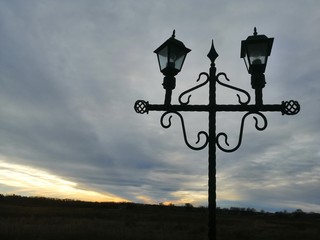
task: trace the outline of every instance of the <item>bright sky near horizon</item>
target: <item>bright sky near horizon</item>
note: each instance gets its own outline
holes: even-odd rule
[[[275,39],[266,71],[266,86],[264,90],[264,103],[278,104],[285,100],[299,100],[302,112],[294,116],[283,116],[279,113],[267,113],[268,127],[261,133],[254,128],[254,121],[248,119],[245,125],[242,147],[233,153],[217,152],[217,204],[222,207],[238,206],[275,211],[301,209],[308,211],[320,212],[320,175],[319,126],[320,59],[317,55],[320,51],[318,25],[320,21],[320,2],[316,0],[295,1],[287,0],[268,1],[254,0],[233,1],[203,0],[107,0],[69,0],[63,1],[41,0],[0,0],[0,194],[35,195],[96,201],[128,201],[150,203],[163,203],[207,205],[207,149],[192,152],[184,143],[180,123],[175,118],[170,129],[162,128],[159,121],[161,112],[153,112],[143,115],[136,114],[133,108],[134,102],[140,98],[159,105],[164,101],[163,78],[153,51],[176,31],[176,37],[192,50],[187,56],[183,69],[177,76],[177,86],[173,93],[173,102],[178,103],[177,98],[181,92],[195,85],[199,73],[209,69],[210,63],[206,56],[213,40],[219,56],[216,61],[217,72],[226,72],[232,85],[242,88],[252,93],[250,79],[240,55],[240,44],[257,26],[258,33]],[[242,113],[218,113],[217,126],[219,132],[227,132],[230,137],[230,144],[236,144]],[[184,113],[189,140],[195,142],[197,133],[202,130],[207,130],[207,113]],[[218,103],[237,103],[237,98],[233,92],[223,88],[218,88]],[[208,100],[208,89],[204,88],[193,94],[191,100],[193,104],[206,104]]]

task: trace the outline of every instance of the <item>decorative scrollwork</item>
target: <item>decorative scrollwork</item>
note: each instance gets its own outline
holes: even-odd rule
[[[205,141],[201,146],[192,146],[189,142],[187,138],[183,116],[178,112],[174,111],[166,111],[161,117],[160,122],[163,128],[167,128],[171,127],[171,123],[172,115],[174,114],[178,116],[179,117],[181,122],[184,139],[185,142],[188,147],[193,150],[200,150],[206,147],[209,141],[209,136],[207,132],[203,131],[198,132],[197,137],[198,138],[196,142],[196,144],[199,144],[201,137],[203,134]],[[164,120],[167,115],[169,115],[168,122],[166,123],[165,124]]]
[[[187,101],[185,102],[182,101],[182,97],[186,94],[191,92],[205,85],[209,82],[209,75],[205,72],[201,72],[199,75],[197,80],[196,81],[196,82],[200,82],[199,81],[203,75],[206,76],[206,80],[202,83],[197,85],[198,86],[193,87],[188,90],[187,90],[180,94],[179,98],[179,102],[181,105],[185,105],[189,104],[191,96],[191,94],[187,97]]]
[[[218,73],[216,77],[216,81],[221,85],[228,88],[233,89],[233,90],[241,92],[246,95],[247,99],[246,101],[242,101],[239,94],[237,94],[238,100],[241,105],[246,105],[250,102],[251,98],[249,93],[248,92],[244,90],[230,85],[225,83],[221,82],[219,79],[220,76],[224,76],[224,77],[227,81],[231,81],[230,80],[227,76],[226,73],[222,72]]]
[[[300,110],[300,103],[299,105],[298,101],[290,100],[291,101],[286,101],[282,103],[284,107],[284,111],[283,109],[282,114],[290,115],[294,115],[298,113]]]
[[[255,128],[260,131],[263,131],[267,126],[267,118],[260,112],[248,112],[242,117],[240,129],[238,144],[233,148],[231,149],[227,149],[221,146],[220,142],[219,144],[219,139],[222,135],[224,137],[224,141],[227,146],[229,146],[228,139],[228,137],[226,133],[222,132],[216,135],[216,142],[219,149],[225,152],[233,152],[237,150],[240,146],[241,145],[243,132],[245,119],[250,115],[253,114],[259,115],[263,120],[263,125],[261,126],[259,126],[259,122],[257,117],[253,116],[253,117],[255,120]]]
[[[148,107],[147,109],[148,104],[149,103],[143,100],[137,100],[135,103],[134,108],[136,112],[141,114],[148,113]]]

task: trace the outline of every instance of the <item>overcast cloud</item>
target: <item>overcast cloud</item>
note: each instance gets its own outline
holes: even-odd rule
[[[302,112],[294,116],[283,116],[279,113],[267,113],[268,127],[264,132],[256,131],[253,119],[246,122],[242,146],[234,153],[217,152],[217,200],[220,207],[238,206],[269,210],[293,210],[300,208],[306,211],[320,212],[319,98],[320,52],[319,41],[320,3],[316,0],[294,1],[286,0],[268,1],[158,0],[154,1],[146,0],[133,1],[127,0],[62,0],[0,0],[0,193],[10,194],[39,195],[97,200],[124,200],[150,203],[171,202],[177,204],[191,203],[195,205],[207,205],[207,149],[192,152],[184,143],[179,122],[174,119],[171,129],[162,129],[159,120],[162,113],[152,112],[147,115],[139,115],[134,112],[133,105],[136,100],[143,99],[153,103],[162,103],[164,98],[161,74],[153,51],[176,31],[176,37],[193,50],[188,54],[184,67],[177,77],[177,85],[173,95],[173,102],[177,102],[178,94],[195,85],[198,74],[209,69],[209,61],[206,56],[213,38],[219,57],[216,61],[217,70],[227,73],[233,85],[246,89],[251,93],[250,79],[240,55],[240,43],[257,28],[259,33],[275,38],[266,73],[267,84],[264,90],[264,103],[280,103],[284,100],[299,100]],[[218,131],[226,131],[230,136],[230,143],[236,143],[242,114],[218,113]],[[207,130],[207,114],[185,114],[189,141],[196,141],[197,131]],[[234,92],[219,87],[218,92],[218,103],[238,103]],[[193,94],[192,103],[203,104],[208,103],[207,88]],[[66,185],[69,190],[63,190]]]

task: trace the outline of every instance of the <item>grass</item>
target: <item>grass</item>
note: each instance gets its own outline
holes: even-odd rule
[[[75,239],[79,240],[84,239],[115,239],[119,240],[150,239],[160,240],[165,239],[205,239],[198,236],[205,236],[206,228],[201,215],[192,217],[197,218],[201,222],[185,221],[188,216],[183,212],[165,211],[156,211],[136,209],[132,210],[124,209],[93,209],[85,209],[53,208],[43,207],[35,208],[23,207],[21,216],[15,212],[10,216],[0,218],[0,239],[4,240],[25,239],[35,240],[38,239]],[[13,211],[15,207],[11,207]]]
[[[278,240],[315,240],[319,239],[320,229],[320,219],[296,218],[291,216],[281,217],[274,215],[270,216],[265,215],[261,216],[220,216],[220,225],[218,222],[219,239],[244,239],[249,240],[254,239],[265,240],[269,239]]]
[[[0,240],[49,240],[53,239],[84,240],[92,239],[97,240],[173,240],[207,240],[207,212],[205,208],[168,207],[155,205],[119,204],[82,204],[61,202],[46,204],[36,202],[32,203],[6,202],[0,202]],[[319,214],[311,216],[307,215],[299,216],[288,215],[282,216],[274,214],[239,214],[228,212],[228,214],[222,213],[217,214],[217,235],[219,240],[239,240],[244,239],[248,240],[255,239],[264,240],[268,239],[277,240],[318,240],[320,235],[320,219]]]

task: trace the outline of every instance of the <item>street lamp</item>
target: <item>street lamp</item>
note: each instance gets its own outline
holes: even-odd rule
[[[155,52],[158,56],[158,60],[161,72],[165,75],[163,85],[166,90],[165,100],[165,104],[150,104],[142,99],[135,102],[134,108],[137,113],[143,114],[152,111],[165,111],[159,120],[163,128],[167,128],[171,127],[171,119],[175,114],[181,121],[184,140],[187,146],[194,150],[201,150],[208,146],[208,209],[209,213],[208,222],[208,240],[216,240],[216,147],[225,152],[234,152],[240,147],[243,133],[245,119],[251,115],[255,121],[255,128],[262,132],[267,126],[267,119],[262,112],[280,112],[284,115],[296,115],[300,110],[300,105],[296,100],[284,101],[280,104],[263,104],[262,97],[262,90],[265,85],[265,78],[264,74],[266,67],[268,56],[270,55],[273,42],[273,38],[268,38],[264,35],[258,35],[255,27],[253,36],[249,36],[246,40],[242,41],[241,50],[241,58],[244,58],[249,74],[251,74],[251,83],[254,90],[255,88],[255,104],[250,104],[251,96],[247,91],[228,84],[220,80],[222,76],[227,82],[229,80],[225,72],[216,73],[215,61],[218,56],[212,41],[211,49],[207,55],[211,62],[209,73],[203,72],[198,75],[197,83],[201,78],[205,78],[203,82],[188,90],[181,93],[178,99],[180,104],[171,104],[171,98],[172,90],[175,86],[175,76],[181,69],[186,56],[191,50],[185,47],[183,43],[175,39],[175,34],[159,47]],[[216,133],[216,112],[245,112],[241,120],[240,130],[238,142],[235,146],[231,147],[228,142],[228,136],[225,132]],[[198,138],[196,144],[191,144],[188,139],[183,117],[180,112],[208,112],[209,116],[208,127],[208,131],[202,131],[198,132]],[[237,96],[239,104],[230,105],[216,104],[216,83],[222,86],[238,92]],[[190,105],[191,92],[208,84],[209,86],[209,104],[205,105]],[[201,138],[205,140],[200,143]]]
[[[243,58],[246,65],[248,71],[251,76],[251,84],[253,89],[255,89],[256,95],[256,105],[263,105],[262,98],[262,90],[266,85],[264,73],[267,65],[268,56],[270,56],[274,38],[269,38],[264,35],[258,35],[255,27],[254,29],[254,35],[249,37],[245,40],[242,41],[241,48],[241,58]]]
[[[173,31],[173,35],[170,38],[153,52],[157,54],[160,71],[166,76],[174,76],[178,73],[180,72],[187,54],[191,51],[190,49],[186,48],[182,41],[175,39],[175,31]]]
[[[247,39],[242,41],[241,48],[241,58],[244,58],[248,71],[251,74],[258,73],[263,74],[265,71],[267,63],[268,57],[269,56],[270,56],[274,38],[268,38],[267,36],[263,35],[258,35],[257,32],[256,28],[254,28],[254,34],[253,36],[249,36]]]
[[[187,53],[191,51],[190,49],[186,48],[184,44],[180,41],[175,38],[175,31],[173,31],[173,35],[153,52],[157,54],[160,70],[164,75],[163,87],[166,91],[165,98],[165,105],[171,105],[171,100],[172,90],[175,88],[176,80],[174,76],[180,72],[187,54]]]

